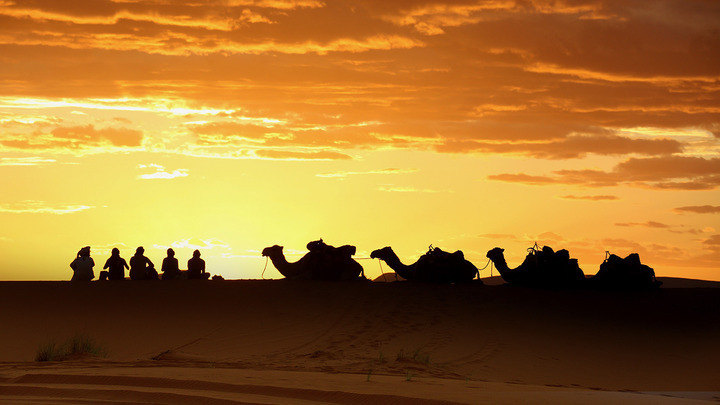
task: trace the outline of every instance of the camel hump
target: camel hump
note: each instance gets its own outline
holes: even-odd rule
[[[638,267],[641,266],[641,262],[638,253],[631,253],[631,254],[627,256],[624,260],[627,264],[634,267]]]
[[[657,288],[661,283],[656,280],[654,270],[650,267],[641,263],[637,253],[634,253],[624,258],[611,254],[606,261],[602,263],[598,272],[593,278],[605,283],[608,286],[618,288]]]
[[[440,248],[436,247],[435,247],[430,250],[429,250],[427,254],[430,255],[437,257],[447,257],[451,255],[450,253],[445,251]]]
[[[614,254],[610,254],[608,258],[604,261],[607,263],[609,263],[613,265],[616,265],[623,262],[623,259],[620,257]]]
[[[337,248],[336,248],[338,253],[342,255],[349,256],[353,256],[356,252],[356,247],[351,245],[344,245]]]
[[[307,244],[307,249],[312,252],[317,251],[322,251],[328,248],[332,248],[332,246],[328,245],[321,239],[320,239],[316,241],[312,241]]]
[[[463,252],[461,250],[457,250],[451,254],[454,260],[465,260]]]
[[[562,250],[559,250],[555,253],[556,257],[564,262],[566,262],[570,260],[570,258],[569,251],[565,249],[560,249]]]

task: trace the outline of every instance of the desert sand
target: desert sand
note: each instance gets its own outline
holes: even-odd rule
[[[83,285],[66,282],[2,282],[0,288],[0,403],[293,403],[304,404],[409,403],[699,403],[720,401],[720,283],[664,278],[665,285],[660,290],[636,292],[536,290],[505,285],[496,279],[485,279],[486,285],[428,285],[403,282],[377,283],[290,282],[285,280],[245,281],[95,282]],[[105,357],[85,356],[58,362],[34,362],[39,347],[50,341],[60,342],[79,333],[92,338],[107,351]]]

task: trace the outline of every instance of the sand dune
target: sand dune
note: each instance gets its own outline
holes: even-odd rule
[[[432,378],[422,378],[408,382],[393,376],[376,376],[367,381],[357,375],[308,372],[267,371],[186,367],[105,367],[101,369],[82,367],[60,369],[54,367],[50,370],[34,371],[0,382],[0,403],[136,403],[140,402],[161,403],[193,403],[224,404],[228,403],[271,404],[282,403],[305,404],[381,404],[385,403],[431,405],[466,403],[516,403],[520,402],[605,404],[610,403],[667,404],[695,404],[703,402],[703,396],[697,399],[673,397],[666,393],[617,392],[585,389],[524,385]]]
[[[499,285],[492,279],[485,285],[432,286],[403,283],[355,283],[264,281],[94,283],[80,286],[62,282],[0,282],[0,402],[62,403],[83,401],[192,403],[203,397],[210,403],[419,403],[416,398],[465,403],[512,403],[523,399],[549,403],[694,401],[720,399],[720,290],[717,283],[665,278],[665,288],[656,291],[624,292],[536,290]],[[78,333],[93,337],[108,350],[107,358],[82,358],[64,362],[33,363],[38,347],[52,338],[59,341]]]

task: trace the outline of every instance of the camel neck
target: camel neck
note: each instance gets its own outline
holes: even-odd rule
[[[298,263],[289,263],[282,252],[276,255],[270,256],[270,259],[276,268],[284,277],[289,278],[293,278],[297,276],[300,269]]]
[[[270,256],[270,259],[275,267],[279,270],[284,270],[289,264],[283,253],[278,253],[280,254]]]
[[[504,257],[505,256],[501,254],[496,257],[492,259],[491,259],[498,270],[499,271],[504,271],[509,269],[509,268],[506,261]]]
[[[398,275],[406,279],[412,278],[411,270],[411,266],[408,266],[402,263],[399,258],[391,249],[387,256],[384,260],[390,268],[394,270]]]

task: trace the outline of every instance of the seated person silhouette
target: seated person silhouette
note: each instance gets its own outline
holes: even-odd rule
[[[70,281],[91,281],[94,277],[93,266],[94,268],[94,260],[90,256],[90,247],[87,246],[80,249],[77,254],[75,260],[69,265],[73,270],[73,275]]]
[[[146,257],[144,255],[144,248],[141,246],[136,249],[136,253],[130,260],[130,276],[131,280],[140,280],[157,279],[157,272],[154,268],[154,264]]]
[[[162,280],[176,279],[180,278],[181,273],[179,269],[178,259],[174,257],[176,252],[170,247],[167,251],[167,257],[163,259],[162,268],[161,266],[162,276]]]
[[[188,279],[202,279],[206,280],[209,279],[210,274],[205,272],[205,261],[200,258],[200,253],[198,249],[193,252],[193,256],[188,262]]]
[[[159,280],[159,275],[156,269],[155,268],[153,263],[149,263],[147,268],[146,271],[146,276],[148,280]]]
[[[100,276],[100,280],[124,280],[125,276],[124,274],[124,270],[129,267],[127,263],[124,259],[120,257],[120,253],[118,248],[113,248],[111,252],[111,257],[107,259],[103,269],[108,269],[108,271],[101,271]]]

